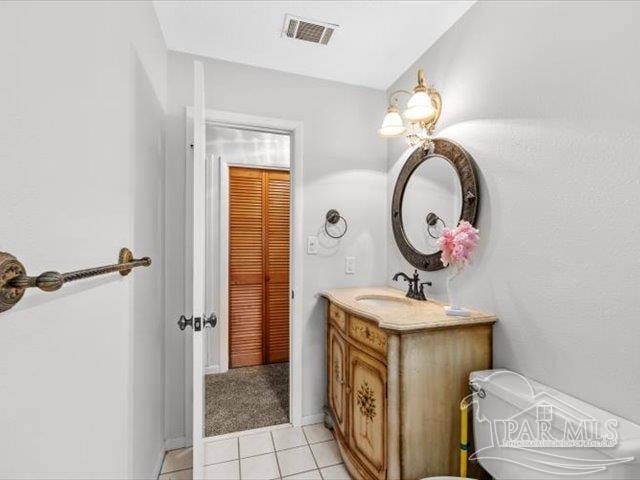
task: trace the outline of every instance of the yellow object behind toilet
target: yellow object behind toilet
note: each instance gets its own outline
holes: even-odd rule
[[[460,403],[460,477],[467,478],[467,461],[469,448],[470,446],[468,438],[468,410],[470,403],[466,400],[470,397],[465,397]]]

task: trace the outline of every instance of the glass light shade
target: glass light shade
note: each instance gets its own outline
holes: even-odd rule
[[[435,110],[428,94],[424,91],[416,91],[407,103],[407,108],[403,113],[404,117],[409,121],[416,122],[431,119],[435,113]]]
[[[388,111],[383,120],[381,128],[378,130],[378,134],[383,137],[394,137],[402,135],[406,129],[403,123],[403,121],[398,111],[395,107],[390,107]]]

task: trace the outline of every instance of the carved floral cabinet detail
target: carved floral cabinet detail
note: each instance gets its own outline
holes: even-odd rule
[[[328,380],[329,400],[330,406],[334,414],[335,427],[342,431],[343,436],[346,431],[346,409],[347,405],[346,376],[346,345],[333,326],[329,326],[329,337],[328,350],[330,359],[328,363],[329,371]]]
[[[385,431],[386,425],[386,369],[385,365],[363,351],[355,347],[349,347],[349,385],[353,393],[350,397],[349,402],[350,406],[349,411],[350,424],[348,429],[349,433],[349,443],[370,472],[375,473],[376,478],[382,478],[386,467],[385,443],[386,439]]]
[[[354,479],[417,479],[429,476],[458,474],[459,450],[459,402],[468,392],[467,380],[470,372],[491,368],[492,324],[496,321],[495,317],[477,312],[475,316],[465,321],[457,320],[443,326],[437,314],[441,306],[430,301],[434,316],[423,325],[403,325],[399,319],[396,325],[356,308],[349,294],[362,289],[341,289],[322,293],[328,300],[327,357],[327,408],[329,422],[332,426],[346,466]]]

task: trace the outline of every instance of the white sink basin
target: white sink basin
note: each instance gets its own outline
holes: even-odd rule
[[[367,295],[365,296],[361,296],[356,298],[356,300],[359,305],[366,306],[374,308],[395,308],[399,307],[408,306],[412,304],[408,299],[390,296],[380,295]]]

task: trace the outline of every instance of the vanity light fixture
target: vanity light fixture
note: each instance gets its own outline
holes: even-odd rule
[[[432,132],[441,114],[442,103],[440,95],[435,88],[427,84],[423,69],[419,69],[417,75],[418,83],[414,88],[413,93],[405,90],[397,90],[390,95],[388,108],[381,127],[377,132],[381,137],[390,138],[405,135],[407,142],[410,146],[422,145],[426,149],[430,149]],[[407,121],[409,126],[405,125],[399,112],[398,103],[398,97],[401,93],[410,96],[406,108],[402,114]]]

